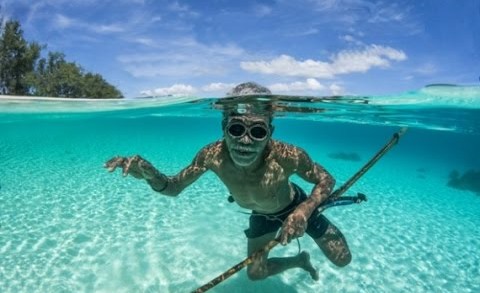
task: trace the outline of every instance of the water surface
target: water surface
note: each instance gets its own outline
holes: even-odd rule
[[[192,97],[160,97],[146,99],[114,101],[69,101],[41,99],[0,98],[0,292],[190,292],[246,257],[246,239],[243,233],[248,224],[248,212],[227,201],[228,191],[211,172],[206,174],[178,197],[172,198],[156,194],[142,181],[106,172],[102,164],[112,156],[140,154],[166,174],[173,175],[187,165],[202,146],[221,138],[221,112],[211,105],[217,100]],[[476,87],[435,86],[398,95],[375,97],[334,97],[290,99],[280,98],[275,101],[285,109],[276,116],[274,138],[300,146],[337,178],[337,188],[347,180],[401,127],[408,126],[409,130],[399,143],[346,194],[365,193],[369,201],[360,205],[330,208],[324,214],[342,230],[352,250],[353,260],[346,268],[338,268],[331,264],[308,237],[300,239],[301,248],[310,251],[314,265],[320,270],[320,282],[313,282],[305,272],[292,270],[260,282],[250,282],[243,270],[215,288],[213,292],[480,292],[480,195],[474,182],[450,185],[452,171],[457,171],[457,180],[469,171],[480,171],[480,89]],[[297,253],[299,247],[293,242],[285,247],[275,247],[271,256],[289,256]],[[309,191],[312,186],[293,176],[293,181]]]

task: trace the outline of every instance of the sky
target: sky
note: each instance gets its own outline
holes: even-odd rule
[[[155,0],[0,0],[0,13],[5,20],[14,19],[20,22],[26,39],[46,45],[45,54],[49,51],[59,51],[65,54],[68,61],[75,62],[87,71],[100,74],[129,98],[156,95],[190,95],[210,97],[222,96],[238,83],[254,81],[268,87],[276,94],[329,95],[388,95],[416,90],[430,84],[445,83],[463,85],[478,85],[480,73],[480,0],[402,0],[398,1],[350,0],[189,0],[168,1]]]

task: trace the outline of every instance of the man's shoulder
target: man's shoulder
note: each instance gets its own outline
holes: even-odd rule
[[[220,154],[222,153],[223,145],[222,140],[220,140],[211,143],[205,146],[198,152],[197,157],[203,161],[207,163],[217,159]]]
[[[301,148],[297,146],[290,143],[285,142],[277,140],[273,140],[272,138],[271,142],[272,148],[278,151],[291,151],[301,149]]]
[[[208,144],[202,148],[202,151],[210,152],[221,151],[221,150],[223,147],[223,142],[222,140],[218,140],[218,141],[213,142],[209,144]]]
[[[272,157],[275,161],[286,169],[292,172],[296,172],[300,166],[304,165],[305,163],[310,161],[309,155],[307,153],[304,149],[298,146],[288,143],[277,141],[272,142]]]
[[[299,153],[303,152],[305,151],[301,148],[295,145],[285,142],[276,140],[272,140],[271,143],[272,152],[277,158],[282,159],[291,159],[296,157]]]

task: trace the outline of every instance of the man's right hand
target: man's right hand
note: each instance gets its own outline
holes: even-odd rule
[[[153,179],[157,174],[158,176],[158,171],[154,168],[152,164],[138,155],[136,155],[129,157],[125,157],[117,156],[107,161],[103,166],[110,172],[116,171],[116,168],[122,168],[123,172],[123,176],[127,176],[129,174],[134,177],[140,179],[147,179],[145,180]]]

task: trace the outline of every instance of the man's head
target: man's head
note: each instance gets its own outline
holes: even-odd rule
[[[237,85],[233,88],[221,102],[223,111],[222,128],[225,128],[226,124],[231,117],[236,116],[256,116],[263,117],[267,120],[269,125],[270,125],[273,119],[273,111],[272,102],[269,97],[272,96],[271,91],[267,88],[253,82],[248,82]]]
[[[242,167],[247,167],[252,165],[261,160],[265,149],[270,139],[274,129],[271,123],[273,119],[273,112],[271,102],[267,99],[257,99],[271,95],[271,92],[266,88],[255,83],[249,82],[238,85],[228,94],[230,101],[224,107],[222,126],[224,133],[225,140],[230,156],[235,164]]]

